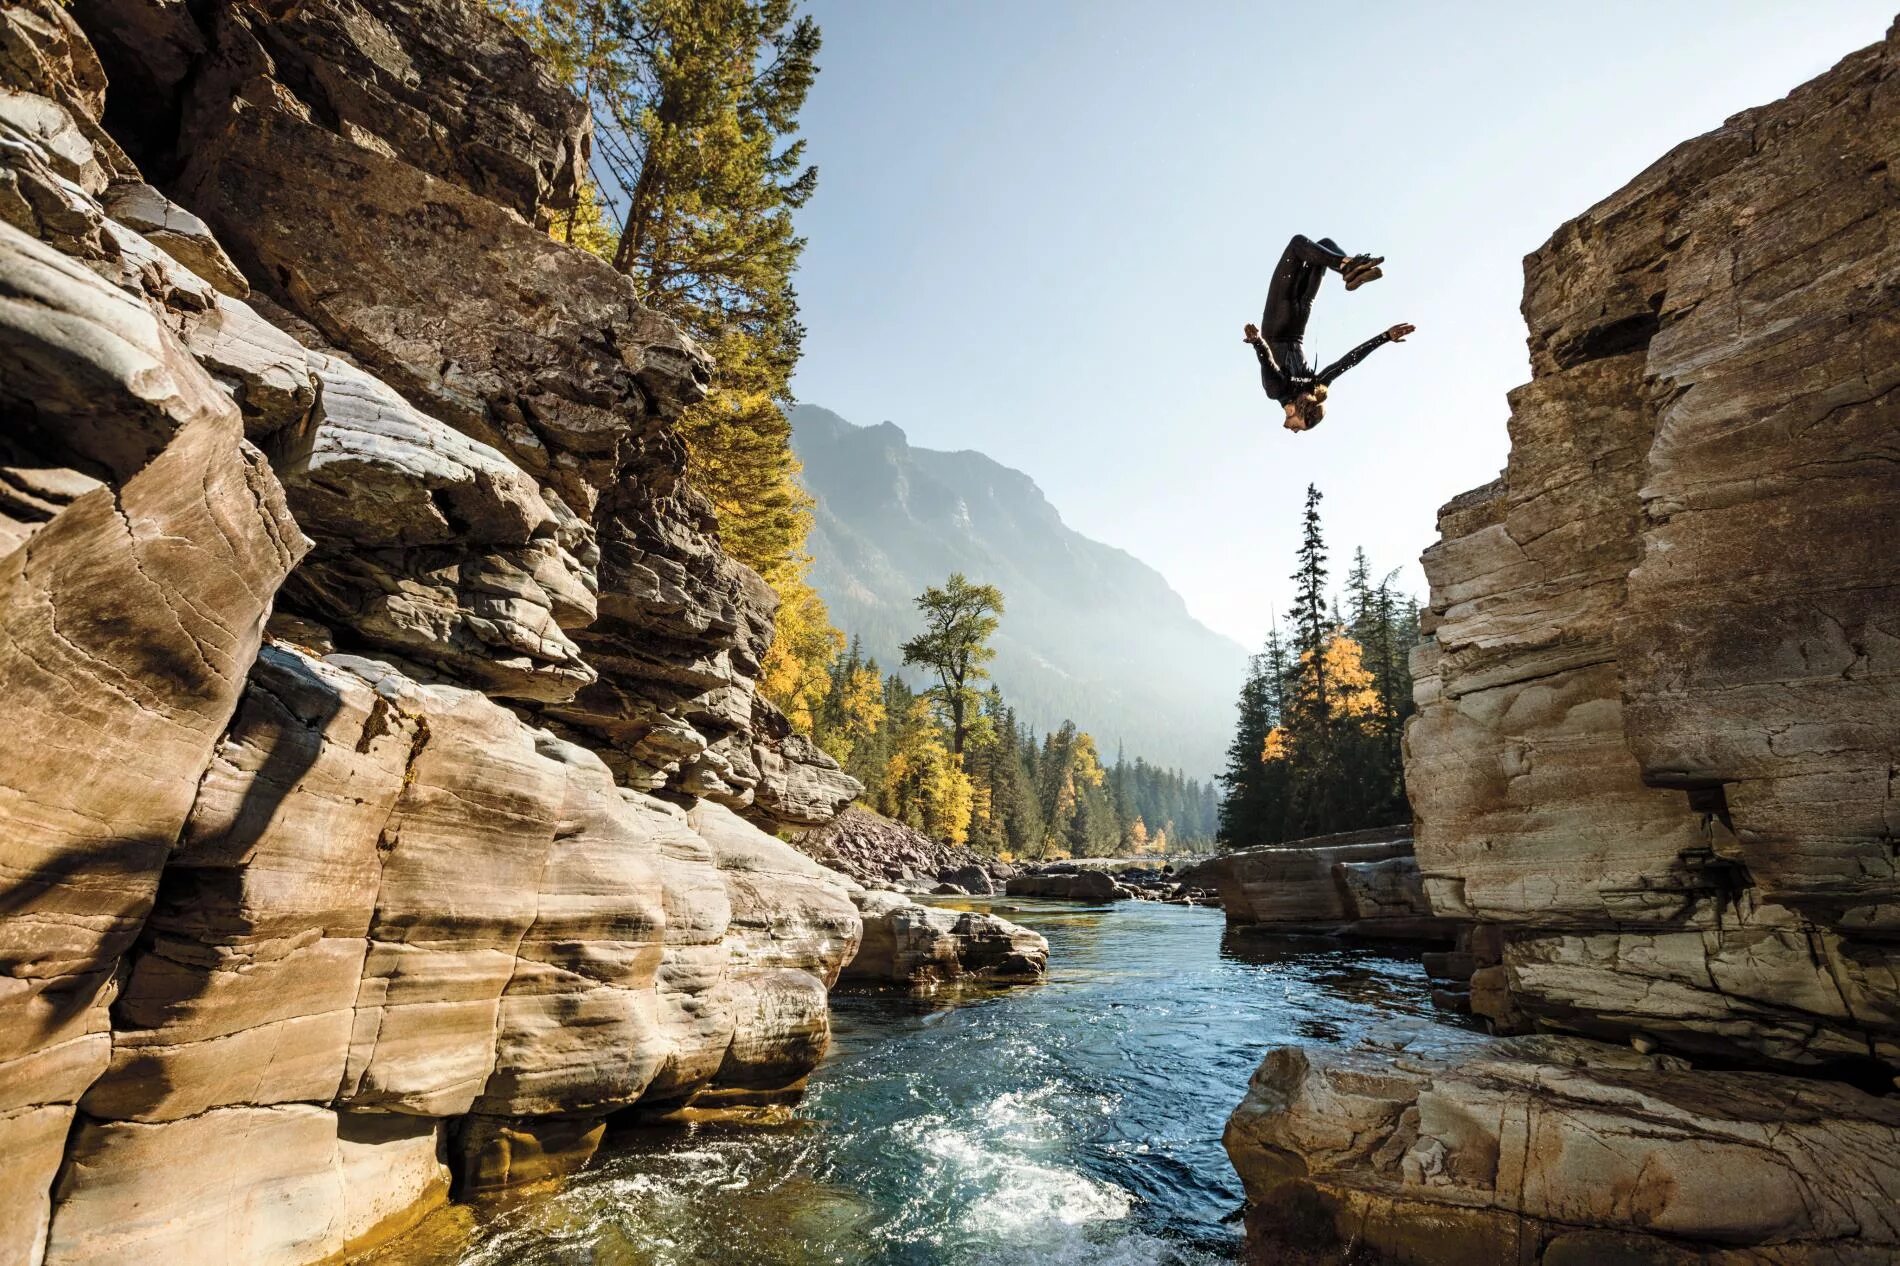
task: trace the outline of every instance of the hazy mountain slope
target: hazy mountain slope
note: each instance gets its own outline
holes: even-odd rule
[[[976,452],[943,452],[912,447],[895,424],[861,428],[820,407],[803,405],[793,412],[795,447],[818,505],[812,538],[813,579],[840,629],[859,635],[883,666],[894,666],[899,644],[918,630],[914,595],[955,571],[1000,587],[1009,607],[996,643],[995,679],[1026,718],[1041,731],[1069,717],[1097,736],[1110,760],[1119,741],[1129,753],[1206,778],[1219,767],[1247,657],[1243,648],[1196,622],[1161,574],[1126,553],[1070,530],[1029,477]]]

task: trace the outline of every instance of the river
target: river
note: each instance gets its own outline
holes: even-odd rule
[[[593,1166],[559,1192],[481,1208],[454,1207],[373,1259],[380,1266],[806,1266],[961,1266],[993,1263],[1194,1264],[1233,1260],[1241,1190],[1218,1141],[1226,1119],[1267,1047],[1292,1041],[1350,1043],[1433,1012],[1417,961],[1305,942],[1231,938],[1218,911],[1133,902],[1098,909],[1003,898],[964,905],[994,910],[1040,931],[1051,941],[1051,975],[1043,985],[924,998],[893,992],[835,995],[833,1047],[790,1126],[771,1129],[708,1128],[625,1132],[612,1137]]]

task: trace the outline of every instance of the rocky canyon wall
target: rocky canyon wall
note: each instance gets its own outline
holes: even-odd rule
[[[1900,251],[1900,27],[1818,79],[1675,150],[1527,258],[1524,305],[1534,377],[1510,396],[1510,462],[1500,478],[1445,505],[1425,565],[1432,589],[1406,756],[1418,861],[1434,912],[1468,926],[1472,1007],[1500,1032],[1580,1035],[1438,1054],[1426,1039],[1368,1059],[1285,1054],[1263,1068],[1228,1137],[1251,1189],[1302,1189],[1341,1230],[1411,1261],[1889,1261],[1900,1254],[1900,1118],[1887,1091],[1900,1067],[1900,799]],[[1320,1128],[1329,1110],[1354,1123],[1351,1146]]]
[[[761,828],[828,821],[858,788],[755,693],[776,600],[755,574],[724,556],[671,422],[708,384],[706,357],[605,264],[546,236],[549,214],[573,202],[590,141],[586,113],[479,4],[381,0],[184,4],[171,0],[34,0],[0,9],[0,800],[0,1260],[316,1263],[393,1235],[447,1196],[565,1173],[588,1158],[614,1110],[744,1111],[794,1098],[828,1042],[827,988],[842,975],[910,982],[973,970],[1034,975],[1047,947],[997,919],[932,917],[811,862]]]
[[[1432,587],[1429,639],[1417,657],[1420,711],[1407,740],[1421,867],[1439,912],[1496,926],[1502,937],[1491,1018],[1621,1037],[1640,1029],[1677,1051],[1801,1068],[1872,1059],[1900,1068],[1894,767],[1900,751],[1900,467],[1894,460],[1900,374],[1900,215],[1891,164],[1900,154],[1900,86],[1892,37],[1789,96],[1682,147],[1558,233],[1525,264],[1533,381],[1512,395],[1510,464],[1499,481],[1448,504],[1425,562]]]

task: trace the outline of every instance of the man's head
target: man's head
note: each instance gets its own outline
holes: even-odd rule
[[[1283,425],[1289,430],[1304,431],[1318,424],[1324,417],[1324,401],[1329,390],[1323,385],[1316,385],[1308,391],[1284,403],[1285,420]]]

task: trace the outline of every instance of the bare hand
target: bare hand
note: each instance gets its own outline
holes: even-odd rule
[[[1415,331],[1416,327],[1408,323],[1400,323],[1392,327],[1386,332],[1389,340],[1394,343],[1403,342],[1405,338]]]
[[[1250,343],[1255,342],[1259,337],[1259,330],[1257,326],[1252,323],[1247,323],[1244,327],[1244,341]]]

